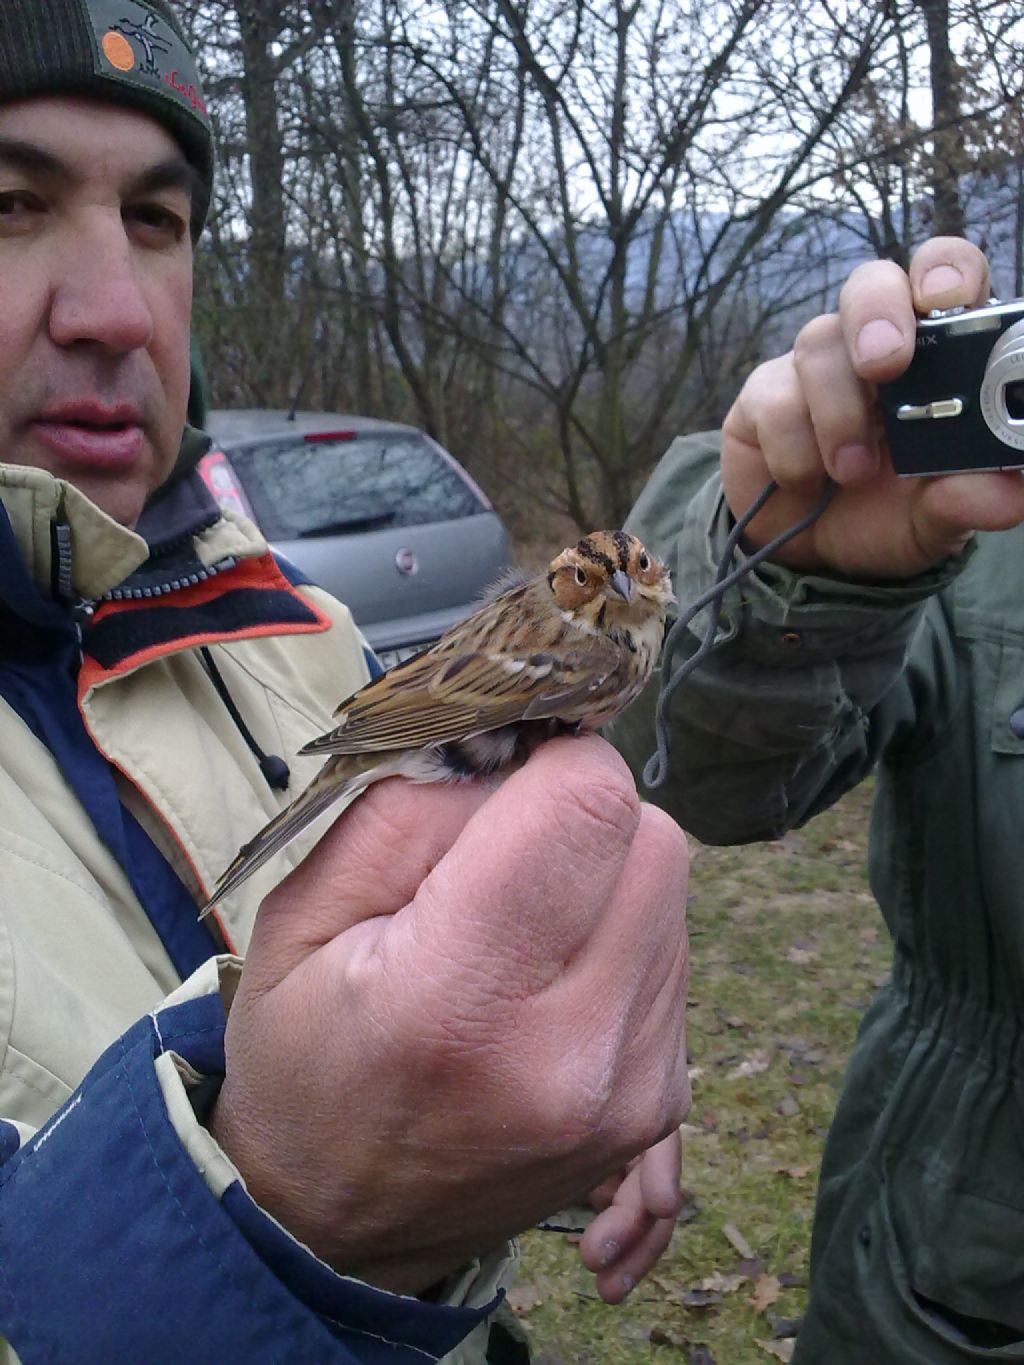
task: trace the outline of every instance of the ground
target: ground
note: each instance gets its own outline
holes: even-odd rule
[[[533,1346],[537,1365],[649,1365],[650,1361],[691,1365],[761,1365],[790,1358],[793,1333],[804,1307],[810,1220],[822,1143],[860,1015],[889,969],[887,934],[866,883],[866,834],[869,791],[862,788],[803,829],[769,845],[713,850],[693,843],[689,914],[692,954],[688,1041],[694,1099],[683,1133],[685,1203],[671,1248],[654,1272],[620,1308],[607,1307],[597,1298],[570,1237],[555,1233],[531,1233],[524,1242],[524,1271],[510,1301]]]

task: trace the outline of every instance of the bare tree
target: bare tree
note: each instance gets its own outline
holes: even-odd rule
[[[199,33],[222,156],[211,231],[198,260],[197,320],[219,400],[351,407],[414,420],[453,448],[511,506],[561,513],[583,526],[620,519],[673,431],[718,422],[743,376],[807,311],[829,305],[852,255],[879,254],[904,262],[920,227],[985,213],[973,168],[1010,176],[993,143],[998,119],[1010,120],[1020,83],[1012,0],[890,0],[864,7],[782,0],[722,0],[697,8],[666,0],[428,0],[184,0]],[[933,101],[933,117],[922,117],[922,91]]]
[[[913,0],[925,21],[928,45],[933,134],[931,177],[934,208],[934,229],[938,234],[964,236],[966,226],[959,188],[960,179],[967,167],[962,119],[960,84],[956,64],[950,44],[950,0]]]
[[[771,283],[766,261],[780,251],[794,227],[782,218],[792,187],[869,64],[879,28],[868,26],[824,101],[797,128],[785,125],[782,97],[796,77],[793,34],[765,52],[769,5],[760,0],[735,0],[682,22],[677,7],[607,1],[569,6],[557,0],[497,1],[476,11],[493,38],[492,62],[502,63],[510,88],[523,89],[530,149],[511,188],[496,170],[478,109],[460,101],[458,82],[435,57],[435,76],[459,107],[476,161],[506,202],[511,233],[527,242],[538,286],[520,285],[520,307],[505,311],[492,332],[503,339],[495,360],[518,386],[531,388],[548,406],[560,456],[557,469],[535,470],[532,494],[568,512],[579,525],[623,517],[679,410],[691,376],[701,370],[702,385],[689,415],[716,417],[721,396],[750,357],[722,300],[753,282]],[[792,286],[777,273],[775,300],[744,292],[748,343]],[[734,342],[727,347],[712,340],[728,329]],[[749,170],[759,147],[756,176]]]

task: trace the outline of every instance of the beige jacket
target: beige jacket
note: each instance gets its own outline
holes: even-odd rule
[[[346,608],[315,587],[292,588],[279,573],[261,537],[250,524],[227,514],[196,539],[201,563],[223,571],[168,598],[172,610],[201,609],[233,586],[260,586],[305,618],[275,628],[243,628],[217,643],[198,630],[167,644],[136,648],[112,664],[89,658],[89,640],[105,625],[114,634],[136,604],[101,602],[85,635],[86,653],[80,676],[80,709],[95,744],[118,771],[122,798],[200,900],[244,842],[315,774],[322,760],[297,755],[303,743],[330,726],[332,708],[368,677],[361,639]],[[0,699],[0,1118],[15,1122],[25,1141],[66,1101],[100,1053],[138,1019],[158,1009],[166,996],[218,988],[215,961],[183,985],[120,865],[106,849],[50,753],[13,709]],[[94,601],[113,589],[146,559],[146,542],[107,517],[76,490],[38,470],[0,465],[0,493],[25,563],[44,592],[53,580],[51,522],[60,521],[71,527],[73,595]],[[243,954],[261,897],[305,854],[322,831],[322,823],[263,868],[218,913],[225,954]],[[237,1174],[194,1116],[172,1066],[160,1078],[175,1128],[218,1194]],[[195,645],[208,642],[240,714],[265,751],[284,755],[292,770],[290,793],[273,792],[200,661]],[[450,1302],[487,1303],[508,1261],[503,1255],[479,1273],[462,1276]],[[218,966],[230,987],[231,959],[225,955]]]

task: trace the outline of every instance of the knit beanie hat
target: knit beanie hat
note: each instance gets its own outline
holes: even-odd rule
[[[195,64],[178,21],[166,0],[0,0],[0,102],[41,94],[83,94],[111,100],[141,109],[165,125],[177,140],[198,175],[197,202],[193,202],[193,235],[197,237],[208,212],[215,156],[209,116],[201,94]]]

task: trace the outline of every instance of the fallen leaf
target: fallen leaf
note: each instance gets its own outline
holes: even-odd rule
[[[815,960],[818,954],[813,950],[808,948],[793,946],[785,954],[786,960],[797,965],[806,965]]]
[[[801,1112],[801,1105],[795,1095],[787,1094],[776,1107],[776,1111],[780,1116],[787,1117],[794,1117]]]
[[[730,1222],[723,1226],[722,1233],[741,1257],[748,1260],[753,1260],[756,1254],[734,1223]]]
[[[725,1079],[730,1081],[745,1078],[766,1071],[771,1064],[772,1054],[768,1049],[756,1049],[745,1059],[726,1073]]]
[[[702,1079],[705,1074],[705,1068],[702,1066],[693,1066],[688,1068],[688,1079],[692,1082]]]
[[[723,1297],[720,1291],[709,1289],[704,1289],[695,1287],[679,1292],[679,1303],[685,1308],[695,1310],[702,1310],[719,1304]]]
[[[743,1274],[748,1280],[755,1280],[766,1271],[765,1263],[758,1257],[745,1258],[737,1262],[735,1269],[737,1273]]]
[[[668,1346],[678,1350],[684,1350],[689,1344],[688,1338],[678,1333],[661,1326],[651,1328],[647,1338],[652,1345]]]
[[[756,1312],[763,1313],[769,1306],[777,1301],[781,1293],[781,1287],[779,1279],[773,1275],[764,1274],[755,1281],[751,1296],[751,1302]]]
[[[784,1272],[778,1276],[781,1288],[807,1288],[807,1280],[805,1276],[791,1272]]]
[[[791,1338],[797,1336],[803,1321],[803,1317],[785,1317],[777,1316],[769,1312],[765,1316],[772,1329],[772,1335],[773,1339]]]
[[[750,1281],[751,1276],[741,1273],[725,1273],[717,1271],[701,1280],[695,1287],[699,1289],[719,1291],[722,1295],[733,1293]]]
[[[755,1339],[757,1345],[768,1354],[779,1360],[787,1362],[791,1361],[795,1347],[795,1339],[790,1339],[775,1341],[766,1341]]]
[[[527,1314],[543,1302],[542,1297],[535,1287],[526,1282],[521,1281],[513,1285],[506,1294],[506,1301],[510,1309],[517,1315]]]
[[[784,1166],[776,1167],[776,1173],[790,1178],[796,1180],[804,1180],[810,1173],[813,1167],[809,1164],[800,1164],[802,1165]]]

